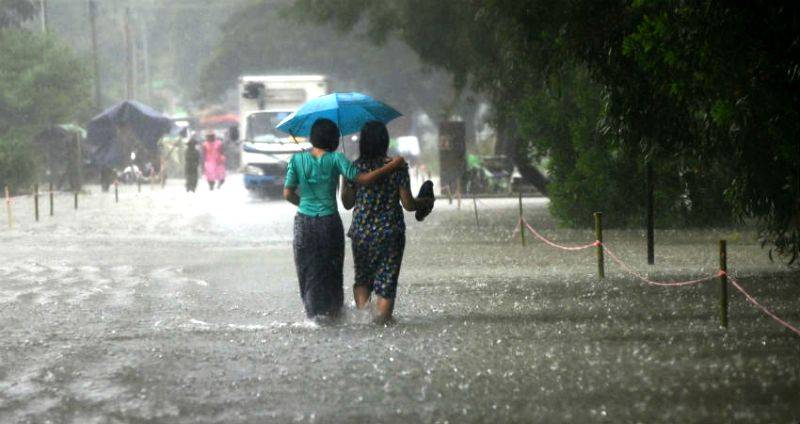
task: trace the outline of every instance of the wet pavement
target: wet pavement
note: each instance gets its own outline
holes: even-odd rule
[[[58,194],[54,218],[47,215],[46,197],[42,197],[42,219],[35,224],[30,196],[14,199],[14,229],[0,228],[0,423],[27,423],[474,422],[798,422],[800,418],[800,339],[763,316],[737,293],[730,293],[730,328],[724,332],[718,326],[718,283],[698,287],[654,288],[635,281],[607,262],[607,279],[597,280],[593,251],[560,252],[531,239],[525,249],[511,239],[518,206],[515,199],[480,200],[477,228],[470,198],[459,209],[440,199],[431,218],[420,224],[407,213],[408,239],[394,326],[380,328],[350,306],[344,323],[320,327],[305,321],[296,284],[291,253],[293,207],[286,202],[250,199],[235,177],[219,192],[182,193],[179,180],[161,188],[121,186],[119,203],[93,186],[74,212],[70,194]],[[647,269],[642,231],[607,231],[604,240],[633,265],[659,279],[687,279],[717,272],[717,239],[729,239],[729,265],[744,287],[790,322],[800,324],[800,274],[770,262],[751,230],[658,231],[657,266]],[[585,243],[593,240],[591,231],[556,229],[544,198],[525,199],[526,220],[562,243]],[[352,259],[348,248],[345,270],[346,286],[352,281]]]

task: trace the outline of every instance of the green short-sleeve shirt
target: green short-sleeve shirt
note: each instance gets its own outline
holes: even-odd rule
[[[284,186],[291,188],[298,187],[300,191],[300,201],[298,212],[308,216],[326,216],[338,213],[336,197],[336,188],[340,174],[350,181],[354,181],[358,174],[358,169],[340,152],[331,152],[315,158],[310,152],[305,151],[293,155],[289,162]]]

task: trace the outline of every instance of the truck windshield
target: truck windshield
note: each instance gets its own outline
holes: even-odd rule
[[[280,141],[287,136],[274,129],[291,112],[258,112],[250,115],[247,119],[247,129],[246,140],[254,142],[273,142]]]

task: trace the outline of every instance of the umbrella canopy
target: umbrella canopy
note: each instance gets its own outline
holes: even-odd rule
[[[125,164],[129,159],[130,151],[138,147],[156,152],[159,139],[170,131],[173,125],[170,119],[151,107],[135,101],[124,101],[113,106],[95,117],[88,123],[86,143],[93,148],[92,162],[97,165],[113,167]],[[134,142],[137,146],[125,145],[125,140],[121,140],[120,132],[123,128],[129,131],[135,138]]]
[[[379,121],[385,124],[403,115],[391,107],[366,95],[356,92],[351,93],[335,93],[323,96],[310,100],[278,124],[277,129],[293,136],[310,137],[311,128],[317,119],[326,118],[337,124],[342,135],[352,134],[360,131],[365,123],[371,121]]]

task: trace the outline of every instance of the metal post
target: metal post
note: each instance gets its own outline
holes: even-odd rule
[[[77,190],[75,191],[74,192],[74,209],[77,210],[78,210],[78,208],[79,194]]]
[[[605,277],[604,272],[604,255],[602,241],[603,243],[602,226],[602,212],[594,212],[595,226],[595,233],[596,239],[599,243],[597,247],[597,260],[598,278],[602,279]]]
[[[97,14],[97,6],[95,0],[88,0],[89,16],[90,22],[91,38],[94,84],[94,106],[96,111],[102,110],[102,99],[100,71],[99,64],[98,53],[97,30],[96,22]]]
[[[125,7],[124,24],[125,54],[125,74],[126,78],[125,93],[126,99],[131,100],[135,97],[134,78],[134,69],[133,43],[130,24],[131,14],[130,7]]]
[[[646,219],[647,233],[647,258],[648,264],[654,264],[654,191],[653,170],[651,162],[648,160],[646,163],[646,210],[647,215]]]
[[[118,183],[119,182],[115,180],[114,182],[115,196],[115,203],[118,203],[119,201]]]
[[[48,22],[47,11],[48,9],[47,0],[40,0],[40,11],[41,29],[42,33],[48,33]]]
[[[523,211],[522,194],[523,193],[519,192],[519,225],[520,231],[521,243],[523,247],[526,245],[525,236],[525,224],[523,216]]]
[[[727,329],[728,325],[727,278],[727,249],[725,240],[720,240],[719,243],[720,271],[722,271],[720,275],[720,324],[722,327]]]
[[[35,221],[38,222],[40,217],[39,216],[39,186],[38,184],[34,184],[34,205]]]

